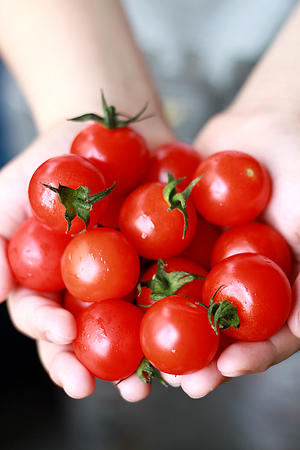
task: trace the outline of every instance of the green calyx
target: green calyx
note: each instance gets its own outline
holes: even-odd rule
[[[137,369],[136,372],[138,376],[143,382],[147,384],[151,384],[151,383],[154,378],[158,380],[162,385],[166,387],[168,386],[161,376],[159,371],[144,357]]]
[[[109,129],[113,129],[126,127],[131,123],[151,117],[152,116],[141,117],[147,108],[148,104],[145,105],[137,114],[132,117],[129,117],[125,114],[117,112],[113,105],[108,106],[104,95],[102,90],[101,95],[103,112],[103,116],[98,115],[93,113],[88,113],[68,120],[81,122],[88,121],[93,121],[101,123],[104,126]],[[119,117],[124,117],[128,119],[123,120]]]
[[[90,195],[90,189],[86,186],[81,186],[76,189],[73,189],[59,184],[58,188],[43,183],[39,183],[45,187],[58,194],[59,199],[65,208],[65,218],[67,222],[67,233],[69,232],[71,225],[73,219],[78,216],[85,224],[86,229],[90,221],[90,213],[94,204],[103,199],[112,192],[114,188],[116,183],[114,181],[114,184],[108,188],[98,193]]]
[[[206,279],[201,275],[183,271],[176,271],[168,273],[166,272],[164,267],[165,265],[163,260],[159,259],[157,262],[157,271],[153,276],[151,280],[143,281],[140,282],[138,288],[139,292],[141,291],[141,287],[147,287],[152,291],[150,297],[153,301],[157,301],[168,296],[174,295],[182,286],[197,279]]]
[[[182,213],[184,217],[184,229],[182,239],[185,237],[188,226],[188,215],[186,209],[186,204],[187,200],[190,195],[193,188],[199,181],[203,177],[200,176],[193,180],[187,187],[183,192],[177,192],[177,185],[186,178],[181,178],[176,180],[172,174],[168,171],[168,182],[163,191],[164,198],[169,206],[168,212],[169,211],[176,209]]]
[[[208,311],[208,318],[210,323],[217,335],[218,333],[218,329],[225,330],[231,327],[238,329],[240,325],[240,321],[237,310],[236,306],[231,303],[230,301],[226,300],[219,302],[213,302],[217,294],[225,285],[221,285],[215,292],[211,298],[208,307],[201,303],[196,303],[205,307]]]

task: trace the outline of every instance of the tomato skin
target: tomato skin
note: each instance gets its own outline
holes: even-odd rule
[[[184,218],[182,213],[177,210],[168,211],[169,206],[163,196],[163,190],[165,186],[159,183],[149,183],[140,186],[130,193],[123,203],[120,213],[119,221],[121,230],[134,246],[141,257],[148,259],[154,259],[165,258],[175,256],[182,252],[190,243],[195,231],[196,225],[196,214],[195,209],[190,199],[187,202],[187,210],[189,221],[187,231],[183,239],[184,225]]]
[[[45,162],[34,172],[29,185],[29,198],[32,209],[36,217],[45,225],[57,232],[62,233],[66,233],[67,229],[67,222],[65,218],[65,208],[60,201],[57,194],[44,186],[41,183],[47,184],[57,188],[59,184],[75,189],[81,186],[88,186],[91,194],[97,193],[107,188],[107,184],[101,172],[89,161],[76,155],[62,155],[50,159]],[[96,225],[102,213],[108,206],[109,200],[109,196],[94,204],[90,216],[90,227]],[[77,216],[73,221],[69,233],[70,235],[78,233],[85,229],[85,223]]]
[[[170,296],[157,302],[145,312],[141,325],[141,343],[142,349],[147,359],[158,369],[166,373],[177,375],[182,375],[191,373],[201,369],[210,363],[217,351],[219,343],[219,335],[216,334],[209,323],[207,310],[202,306],[195,305],[190,299],[180,296]]]
[[[8,247],[8,259],[16,280],[20,284],[28,288],[40,291],[50,292],[60,290],[64,288],[64,283],[61,275],[60,264],[62,255],[67,245],[70,241],[70,237],[52,232],[41,224],[36,218],[30,217],[18,228],[10,240]]]
[[[164,266],[165,271],[168,273],[176,271],[183,271],[198,274],[204,277],[207,275],[207,272],[202,266],[195,262],[186,258],[180,257],[167,258],[169,259],[164,260],[165,265]],[[191,298],[197,301],[201,301],[202,297],[202,292],[204,281],[203,279],[199,279],[188,283],[183,286],[177,290],[175,294],[180,296],[185,297]],[[148,287],[142,286],[140,295],[136,299],[138,305],[152,305],[157,302],[153,301],[150,296],[152,292]],[[141,281],[146,281],[150,280],[157,271],[157,263],[155,263],[145,272],[141,278]]]
[[[95,302],[89,302],[81,300],[78,298],[74,297],[71,293],[66,290],[64,296],[63,304],[64,308],[70,312],[76,317],[80,314],[80,312],[86,309]],[[136,290],[135,290],[126,296],[121,298],[122,302],[123,301],[133,302],[136,296]]]
[[[147,168],[150,154],[143,137],[130,127],[125,127],[113,129],[109,129],[99,123],[94,123],[81,131],[75,138],[71,146],[71,153],[84,157],[91,161],[104,175],[108,179],[112,181],[116,181],[116,186],[115,190],[118,195],[124,195],[138,185],[142,180]]]
[[[139,337],[140,324],[143,314],[137,307],[127,302],[117,299],[92,304],[77,317],[77,336],[73,343],[74,352],[79,361],[94,375],[103,380],[114,381],[126,378],[136,370],[143,356],[140,344]]]
[[[256,222],[251,222],[251,223],[227,229],[217,240],[213,249],[211,260],[213,266],[225,258],[238,253],[258,253],[268,257],[280,266],[287,276],[291,275],[292,261],[291,252],[287,243],[285,240],[275,229],[268,225]]]
[[[192,194],[194,204],[200,214],[208,221],[217,225],[224,226],[230,226],[239,225],[250,221],[259,215],[265,207],[270,197],[271,183],[267,170],[255,159],[251,156],[245,153],[234,151],[222,151],[214,154],[202,161],[195,172],[194,178],[204,175],[200,181],[194,188]]]
[[[208,270],[210,269],[211,265],[210,261],[212,252],[216,241],[221,233],[220,229],[216,226],[208,222],[200,216],[197,216],[197,224],[195,233],[191,242],[181,255],[182,256],[195,261],[204,267]]]
[[[125,197],[126,196],[118,196],[113,190],[110,195],[110,200],[108,208],[103,213],[99,219],[100,224],[105,227],[119,229],[119,218],[121,207],[124,201]]]
[[[194,173],[202,159],[197,151],[191,146],[184,142],[179,141],[175,141],[157,147],[152,153],[150,158],[149,167],[146,175],[145,182],[159,182],[165,184],[168,182],[168,176],[167,171],[171,172],[175,179],[177,179],[185,177],[185,180],[181,182],[178,186],[181,191],[183,190],[192,182]]]
[[[66,289],[64,296],[63,304],[64,308],[70,312],[76,317],[84,310],[90,306],[95,302],[87,302],[75,297],[69,292]]]
[[[75,236],[66,248],[62,258],[62,276],[66,287],[72,295],[84,301],[98,302],[104,300],[114,298],[121,298],[130,293],[135,287],[138,280],[140,269],[140,265],[138,256],[135,250],[122,233],[110,228],[98,228]]]
[[[220,286],[225,285],[218,291],[214,301],[230,300],[237,308],[240,321],[240,329],[230,328],[223,332],[235,338],[246,341],[258,341],[267,339],[277,332],[287,320],[291,307],[292,300],[290,284],[285,274],[277,264],[265,256],[252,253],[243,253],[228,257],[214,266],[206,278],[203,289],[203,303],[208,304],[209,300]]]

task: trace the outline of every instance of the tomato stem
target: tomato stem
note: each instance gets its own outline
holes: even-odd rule
[[[180,288],[186,284],[191,282],[197,279],[205,279],[205,277],[201,275],[189,272],[181,271],[166,272],[165,268],[165,264],[162,258],[157,261],[157,271],[153,276],[151,280],[141,281],[138,286],[139,295],[140,295],[142,287],[146,287],[151,290],[150,298],[154,301],[157,301],[168,296],[174,295]]]
[[[84,221],[86,229],[90,221],[90,213],[94,204],[103,199],[111,193],[117,183],[115,181],[110,187],[100,192],[90,195],[90,189],[86,186],[81,186],[75,189],[59,184],[58,188],[42,183],[40,184],[54,192],[58,195],[60,201],[65,208],[65,218],[67,222],[67,234],[71,227],[72,220],[77,216]]]
[[[192,181],[186,188],[183,192],[177,192],[177,185],[185,179],[185,177],[179,179],[175,179],[171,172],[168,171],[168,182],[164,189],[163,194],[165,199],[169,206],[168,212],[176,209],[182,213],[184,217],[184,229],[182,239],[185,237],[188,226],[188,216],[186,208],[186,203],[189,197],[194,186],[198,183],[202,176],[200,176]]]
[[[151,384],[153,378],[157,379],[163,386],[168,387],[167,383],[164,381],[159,371],[144,357],[137,369],[136,372],[138,376],[143,382],[147,384]]]
[[[101,97],[103,112],[103,116],[98,115],[93,113],[89,113],[81,115],[77,117],[69,119],[71,121],[77,121],[81,122],[88,121],[94,121],[100,123],[107,128],[112,130],[118,128],[122,128],[127,126],[131,123],[140,121],[149,118],[153,117],[153,115],[150,115],[142,117],[143,114],[148,106],[147,102],[142,109],[138,113],[131,117],[125,114],[116,111],[115,106],[107,104],[103,91],[101,89]],[[120,117],[127,117],[127,120],[120,119]]]

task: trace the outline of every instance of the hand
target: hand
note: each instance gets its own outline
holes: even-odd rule
[[[300,132],[298,118],[273,113],[243,114],[236,115],[230,111],[212,119],[200,133],[196,139],[195,146],[203,156],[207,156],[215,152],[225,150],[238,150],[246,152],[254,156],[269,170],[273,184],[273,190],[271,200],[265,211],[263,219],[279,231],[285,238],[291,247],[295,257],[293,294],[294,300],[293,308],[287,323],[283,328],[268,340],[261,342],[237,342],[227,345],[210,365],[196,373],[180,377],[166,376],[166,380],[173,385],[180,386],[190,396],[196,398],[204,396],[229,378],[239,376],[244,374],[264,371],[271,366],[284,360],[300,349],[300,277],[299,272],[300,250],[300,206],[299,202],[300,182],[300,154],[299,150],[300,138]]]
[[[87,124],[64,123],[57,127],[50,133],[38,139],[22,154],[3,168],[0,172],[0,212],[1,216],[0,231],[0,270],[1,274],[0,297],[1,302],[8,297],[8,309],[12,320],[17,329],[28,336],[37,340],[38,351],[42,363],[51,378],[55,383],[63,388],[68,395],[74,398],[82,398],[91,394],[95,386],[95,379],[86,368],[78,361],[73,352],[71,343],[76,336],[76,323],[74,317],[61,306],[61,293],[44,293],[36,292],[14,284],[13,277],[7,259],[6,247],[7,241],[18,227],[30,213],[27,190],[29,181],[35,169],[47,159],[68,152],[72,141],[81,128]],[[118,385],[121,395],[129,401],[135,401],[144,398],[150,391],[149,386],[143,383],[137,376],[133,375]],[[165,140],[171,139],[171,135],[166,129],[165,134]],[[157,140],[157,134],[152,132],[153,140]],[[149,147],[156,143],[148,139]]]

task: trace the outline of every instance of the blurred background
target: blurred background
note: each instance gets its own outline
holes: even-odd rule
[[[228,382],[203,399],[192,400],[179,389],[166,389],[155,383],[149,398],[137,404],[129,404],[120,398],[117,391],[110,383],[98,382],[95,394],[87,399],[75,401],[69,398],[48,379],[38,360],[34,343],[17,332],[10,323],[5,304],[0,306],[1,365],[0,378],[0,450],[128,450],[183,450],[210,449],[251,450],[299,450],[300,446],[300,358],[299,354],[261,374],[247,376]],[[145,55],[171,121],[180,138],[190,143],[209,117],[223,109],[231,100],[296,2],[291,0],[151,0],[127,0],[123,2],[137,39]],[[0,161],[2,166],[31,142],[36,133],[24,98],[4,65],[0,62]]]

